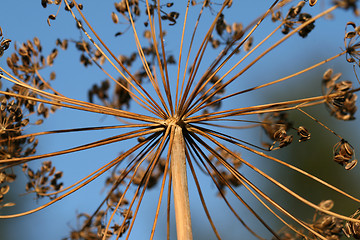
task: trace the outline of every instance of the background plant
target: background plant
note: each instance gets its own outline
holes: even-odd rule
[[[50,51],[50,56],[51,54],[51,49]],[[344,27],[346,25],[341,26]],[[54,83],[55,85],[56,80]],[[302,45],[303,44],[299,45],[302,46]],[[85,62],[87,61],[85,60],[84,60]],[[53,24],[56,22],[52,23]],[[265,7],[264,9],[266,9]],[[335,71],[337,71],[336,69]],[[57,112],[56,114],[58,114]],[[349,213],[348,215],[350,215]],[[291,56],[290,57],[291,59]],[[279,63],[279,65],[280,65],[280,64]],[[99,85],[100,85],[100,84],[99,83]],[[330,146],[330,148],[331,148],[331,147]]]

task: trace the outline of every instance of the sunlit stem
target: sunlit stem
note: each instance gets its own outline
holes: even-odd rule
[[[176,124],[174,128],[175,132],[174,141],[172,145],[171,160],[171,166],[172,182],[174,197],[175,214],[177,233],[177,240],[193,240],[192,236],[191,221],[189,200],[186,167],[185,142],[183,137],[182,128]]]

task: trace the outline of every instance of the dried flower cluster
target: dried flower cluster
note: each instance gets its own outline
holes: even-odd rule
[[[63,236],[67,239],[130,239],[142,206],[147,204],[146,192],[160,190],[155,204],[148,204],[155,212],[149,237],[154,240],[162,208],[166,208],[167,239],[173,238],[170,232],[170,222],[175,219],[177,240],[193,240],[189,195],[198,195],[209,225],[217,239],[222,239],[223,234],[218,227],[204,193],[208,185],[200,180],[200,172],[211,180],[222,200],[239,225],[257,239],[266,239],[260,229],[265,228],[274,240],[323,239],[339,240],[343,237],[360,239],[360,224],[359,209],[351,214],[333,212],[334,201],[326,199],[319,204],[313,203],[267,173],[269,169],[263,169],[246,158],[246,152],[280,165],[330,189],[358,205],[360,199],[345,192],[286,161],[273,157],[272,152],[296,144],[306,147],[306,142],[314,137],[298,118],[294,121],[289,113],[295,111],[311,119],[338,139],[333,148],[333,160],[340,165],[341,174],[355,168],[357,161],[354,147],[343,137],[304,109],[324,106],[337,120],[348,121],[355,120],[358,85],[350,81],[340,81],[341,74],[329,68],[319,80],[319,96],[276,102],[269,102],[259,105],[252,104],[250,98],[246,101],[239,100],[244,94],[257,93],[259,89],[279,84],[279,89],[290,79],[344,56],[348,63],[359,66],[359,29],[349,15],[343,36],[344,50],[332,57],[326,56],[322,61],[277,80],[269,80],[265,74],[263,82],[243,89],[244,74],[278,46],[287,44],[289,38],[309,39],[318,28],[316,22],[332,13],[336,17],[336,10],[348,10],[358,16],[357,0],[313,1],[275,0],[268,4],[266,11],[249,23],[234,22],[229,13],[241,5],[241,1],[219,0],[165,2],[158,0],[123,0],[115,2],[108,19],[117,28],[113,39],[133,38],[131,49],[111,49],[105,39],[98,34],[87,17],[87,6],[72,0],[42,0],[42,8],[58,8],[57,12],[47,16],[48,24],[56,25],[61,9],[74,19],[80,37],[59,36],[48,54],[37,36],[21,44],[14,44],[13,52],[8,51],[12,40],[5,38],[0,27],[0,57],[6,55],[7,67],[0,65],[0,79],[6,83],[6,89],[0,89],[0,207],[13,207],[15,203],[5,201],[11,183],[19,180],[13,172],[20,168],[26,179],[25,193],[34,194],[36,199],[47,197],[50,201],[30,211],[9,215],[0,215],[0,219],[23,216],[43,209],[57,202],[106,174],[103,200],[90,212],[77,213],[78,226]],[[104,78],[92,82],[87,92],[87,99],[65,96],[51,84],[59,75],[49,69],[57,66],[55,59],[65,51],[73,51],[71,55],[79,58],[81,71],[96,68],[104,74]],[[77,182],[69,185],[63,178],[67,169],[58,170],[51,158],[96,148],[120,142],[120,155],[110,160],[95,156],[90,161],[101,159],[102,166],[84,177],[82,171]],[[113,125],[83,126],[79,120],[79,127],[29,131],[32,127],[56,117],[59,108],[111,117],[119,121]],[[44,153],[35,151],[38,145],[47,146],[42,136],[72,133],[80,134],[87,132],[96,134],[100,130],[105,132],[111,129],[117,131],[115,135],[87,142],[71,147]],[[293,209],[287,209],[277,202],[277,196],[257,185],[252,177],[246,175],[247,170],[262,177],[316,212],[310,222],[296,217]],[[241,138],[241,130],[256,128],[265,133],[269,141],[250,142]],[[228,199],[230,194],[253,215],[261,227],[251,226]],[[261,214],[266,209],[285,226],[278,232]],[[263,39],[256,37],[265,21],[274,26],[272,31],[264,29],[267,34]],[[195,185],[196,191],[188,192],[188,179]],[[264,209],[254,209],[252,201],[258,201]],[[252,196],[251,200],[242,197],[243,190]],[[36,168],[31,162],[44,159]],[[179,45],[175,49],[168,49],[174,42]],[[175,218],[170,214],[173,205]],[[229,108],[229,102],[236,103]],[[330,6],[325,11],[322,6]],[[77,80],[87,82],[86,78]]]

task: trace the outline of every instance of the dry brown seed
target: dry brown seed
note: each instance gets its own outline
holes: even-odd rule
[[[48,1],[46,0],[41,0],[41,4],[43,8],[46,8],[47,6]]]
[[[112,20],[116,25],[119,21],[118,17],[116,13],[112,12],[111,15]]]
[[[43,123],[43,119],[38,119],[35,123],[35,125],[41,125]]]
[[[37,108],[38,115],[39,114],[40,114],[44,112],[45,108],[43,103],[42,102],[40,103],[39,104]]]
[[[346,157],[342,155],[338,154],[334,156],[333,159],[334,161],[342,165],[343,165],[349,161],[351,159],[348,157]]]
[[[56,73],[55,72],[51,72],[50,75],[50,80],[55,80],[56,76]]]
[[[1,42],[1,46],[3,50],[7,50],[9,48],[11,40],[10,39],[6,39]]]
[[[316,4],[317,0],[309,0],[309,4],[310,6],[314,6]]]
[[[345,169],[348,170],[350,170],[354,168],[357,164],[357,160],[355,159],[345,165]]]
[[[136,16],[140,16],[140,9],[136,4],[133,8],[133,11]]]
[[[333,69],[329,68],[331,69],[327,69],[323,75],[323,80],[326,81],[330,80],[333,73]]]
[[[349,144],[346,142],[340,146],[340,150],[339,153],[346,156],[352,156],[354,152],[350,145],[351,144]]]
[[[6,179],[6,174],[4,172],[0,172],[0,183],[3,183]]]
[[[350,238],[352,233],[351,230],[351,226],[349,222],[346,222],[344,227],[343,230],[343,231],[346,236],[346,237]]]
[[[299,139],[299,143],[300,142],[304,141],[309,140],[311,135],[309,131],[302,126],[300,126],[297,130],[298,134],[301,138]]]
[[[279,145],[280,148],[284,147],[288,145],[292,142],[293,138],[293,136],[291,135],[286,136],[283,140],[282,139]]]
[[[354,31],[350,31],[352,32],[348,32],[345,34],[345,38],[349,39],[352,38],[353,38],[358,34]]]
[[[1,206],[4,207],[11,207],[16,205],[16,204],[12,202],[7,202],[9,203],[5,203],[5,204]]]
[[[34,135],[33,137],[32,135],[29,139],[28,137],[28,143],[32,143],[35,139]]]
[[[6,182],[11,183],[15,181],[16,177],[16,175],[14,174],[7,174],[6,178]]]
[[[48,177],[44,176],[43,175],[40,179],[40,185],[45,185],[47,183],[48,179]]]
[[[145,30],[143,36],[147,39],[151,39],[151,32],[149,30]]]
[[[250,51],[253,44],[253,37],[252,36],[245,42],[244,47],[243,47],[246,52]]]
[[[37,47],[40,52],[41,52],[41,46],[39,38],[35,37],[34,36],[33,42],[36,47]]]
[[[334,201],[329,199],[330,200],[325,200],[320,202],[319,207],[325,210],[330,210],[332,209],[334,205]]]
[[[54,178],[58,179],[62,177],[63,173],[62,171],[59,171],[55,173]]]
[[[64,50],[66,50],[68,46],[68,41],[69,40],[65,39],[62,41],[61,48]]]
[[[10,186],[8,185],[6,185],[0,188],[0,194],[5,195],[7,192],[8,194],[8,192],[10,188]]]
[[[23,127],[28,125],[29,121],[29,119],[23,119],[21,122],[21,126]]]
[[[21,56],[28,56],[28,52],[26,48],[23,47],[19,49],[18,52]]]
[[[280,140],[285,138],[286,136],[286,132],[285,130],[281,128],[281,129],[278,130],[274,133],[273,138],[276,140]]]

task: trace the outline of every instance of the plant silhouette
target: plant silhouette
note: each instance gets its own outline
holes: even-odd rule
[[[50,53],[38,36],[21,44],[6,38],[6,24],[2,26],[0,56],[7,55],[7,67],[0,65],[0,76],[4,86],[1,91],[0,188],[1,208],[11,208],[17,203],[5,201],[12,182],[18,181],[16,169],[20,169],[26,178],[25,191],[39,199],[49,199],[32,210],[0,216],[0,218],[15,218],[41,211],[85,187],[97,179],[105,179],[104,198],[91,212],[76,214],[79,226],[70,230],[67,239],[132,239],[132,233],[142,227],[135,224],[144,207],[155,209],[148,238],[154,239],[156,230],[161,227],[166,228],[166,236],[160,237],[170,239],[170,222],[175,221],[177,239],[193,239],[192,200],[200,201],[208,227],[212,230],[214,238],[221,239],[223,234],[218,228],[219,221],[212,218],[212,210],[217,207],[208,205],[204,192],[209,185],[201,180],[206,176],[212,183],[229,214],[236,219],[238,225],[257,239],[334,239],[345,237],[360,238],[359,211],[355,208],[352,213],[333,212],[334,201],[327,196],[319,203],[312,202],[284,182],[279,181],[253,160],[258,158],[273,163],[308,179],[321,188],[331,189],[333,193],[358,205],[359,199],[287,161],[280,160],[272,153],[294,144],[306,146],[304,142],[311,141],[311,132],[301,124],[301,119],[290,119],[288,112],[296,112],[316,123],[318,127],[337,138],[332,150],[333,162],[338,164],[342,175],[356,168],[355,148],[346,138],[326,125],[325,121],[308,113],[308,109],[325,107],[331,116],[340,121],[355,121],[358,83],[342,79],[333,65],[319,77],[319,95],[274,102],[253,103],[252,99],[276,87],[282,91],[290,89],[292,80],[301,78],[306,73],[341,57],[348,62],[355,79],[359,56],[358,48],[360,31],[354,20],[358,14],[357,1],[346,0],[324,1],[300,1],[278,0],[266,3],[266,11],[243,24],[234,16],[243,3],[229,0],[165,2],[158,0],[123,0],[115,3],[108,15],[118,30],[113,36],[123,43],[117,47],[95,27],[96,23],[86,9],[86,3],[66,0],[45,1],[40,4],[51,12],[46,19],[49,26],[58,24],[63,10],[75,23],[79,37],[60,35]],[[348,11],[344,32],[338,34],[345,44],[338,52],[291,74],[269,81],[265,70],[263,80],[248,80],[245,75],[282,46],[292,44],[291,39],[296,38],[303,40],[305,44],[292,46],[310,52],[315,43],[320,44],[327,36],[312,36],[317,30],[317,21],[336,21],[338,11]],[[59,76],[68,69],[56,68],[57,58],[70,52],[80,60],[79,72],[96,68],[106,79],[95,82],[88,90],[83,88],[89,80],[81,77],[67,88],[78,88],[71,97],[61,90]],[[79,155],[87,151],[101,151],[115,145],[119,154],[113,158],[95,156],[87,161],[97,161],[101,165],[90,174],[77,169],[78,179],[70,184],[64,184],[63,177],[68,170],[55,167],[57,159]],[[271,193],[256,184],[256,177],[265,179],[300,202],[299,207],[311,207],[315,212],[310,221],[298,218]],[[76,127],[39,130],[39,126],[65,112],[67,121],[77,123]],[[46,135],[59,142],[70,141],[75,133],[82,142],[69,147],[51,146],[47,152]],[[87,126],[86,116],[94,114],[117,121],[112,126],[97,122]],[[242,205],[258,222],[253,227],[234,205]],[[266,135],[255,141],[246,140],[243,133],[254,129]],[[275,230],[273,223],[264,219],[264,210],[285,227]],[[157,191],[156,204],[148,204],[147,193]],[[283,58],[296,62],[294,54],[288,51]],[[160,226],[162,212],[166,213],[165,226]],[[84,119],[75,119],[76,111],[84,115]],[[80,92],[86,92],[87,99],[78,98]],[[262,210],[254,209],[254,203],[262,205]],[[269,234],[262,237],[264,228]],[[189,183],[195,188],[189,192]],[[11,54],[10,45],[15,48]],[[332,17],[336,20],[323,20]]]

